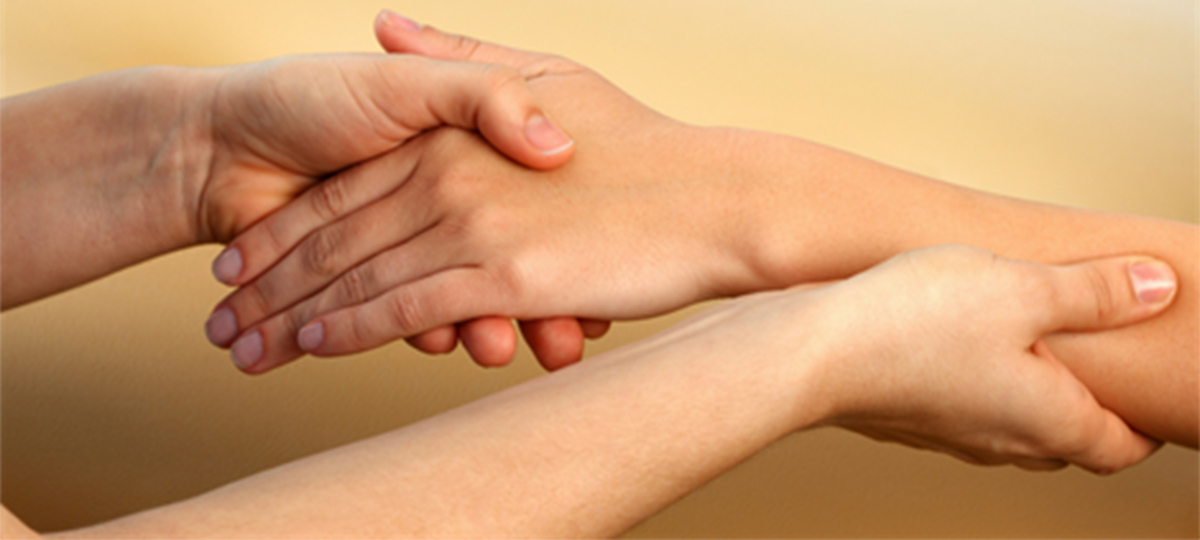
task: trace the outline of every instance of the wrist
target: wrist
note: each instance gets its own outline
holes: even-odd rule
[[[771,169],[786,151],[778,146],[782,137],[740,129],[722,128],[693,128],[690,144],[696,153],[692,158],[701,160],[705,188],[699,202],[705,209],[699,215],[698,225],[710,243],[708,299],[728,297],[790,286],[798,282],[790,277],[793,272],[789,261],[796,259],[792,245],[794,240],[782,241],[792,221],[787,214],[801,203],[799,195],[788,192],[796,185],[784,180],[780,171]]]
[[[127,84],[132,109],[124,114],[129,118],[141,118],[138,122],[121,128],[142,138],[145,150],[138,152],[143,163],[137,166],[141,171],[134,180],[139,185],[134,189],[122,185],[102,184],[112,198],[129,194],[136,194],[142,199],[138,204],[147,220],[140,228],[158,235],[159,252],[181,249],[206,241],[206,234],[198,217],[203,187],[208,177],[214,149],[210,116],[212,96],[219,81],[217,69],[158,66],[136,70]],[[128,206],[114,201],[110,208],[119,209]]]
[[[175,141],[165,142],[162,151],[174,156],[178,165],[175,178],[178,191],[181,195],[182,215],[187,217],[187,236],[189,244],[199,244],[217,241],[207,215],[209,211],[205,199],[206,189],[212,181],[218,159],[219,144],[213,119],[216,95],[228,70],[221,68],[176,68],[175,73],[180,110],[178,130],[180,135]]]

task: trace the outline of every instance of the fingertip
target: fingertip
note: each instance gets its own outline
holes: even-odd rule
[[[1162,446],[1162,442],[1148,437],[1136,431],[1112,411],[1106,409],[1102,411],[1104,426],[1099,440],[1088,448],[1074,456],[1070,461],[1098,475],[1110,475],[1140,463],[1150,456]]]
[[[1054,286],[1056,299],[1046,312],[1050,317],[1047,330],[1087,331],[1118,327],[1143,321],[1164,311],[1174,300],[1177,287],[1177,278],[1172,268],[1163,261],[1143,256],[1117,257],[1094,260],[1054,269],[1059,277]]]
[[[376,29],[380,28],[405,32],[413,32],[421,30],[422,25],[409,18],[384,8],[377,16],[375,22]]]
[[[545,319],[520,322],[521,332],[540,363],[547,371],[554,371],[578,362],[582,359],[584,344],[584,336],[579,321],[572,317],[557,317]]]
[[[438,59],[451,59],[448,54],[438,48],[439,40],[435,39],[432,42],[425,37],[444,37],[441,32],[427,25],[423,25],[403,16],[387,10],[382,10],[374,20],[374,31],[377,40],[385,52],[400,54],[416,54]]]
[[[212,273],[217,280],[223,284],[233,286],[238,284],[238,279],[242,273],[244,267],[244,263],[240,249],[232,245],[226,247],[214,260],[211,266]]]
[[[523,130],[526,140],[542,155],[548,158],[568,152],[574,147],[574,140],[542,113],[535,113],[527,119]]]
[[[484,367],[500,367],[508,365],[512,361],[516,347],[516,334],[510,321],[502,317],[482,317],[459,325],[458,332],[464,347],[476,363]]]
[[[587,339],[597,339],[604,336],[611,328],[611,321],[603,320],[580,318],[579,322],[582,332]]]
[[[214,345],[223,348],[227,348],[232,340],[236,337],[239,329],[239,325],[236,314],[227,306],[222,306],[212,312],[205,324],[205,331],[207,339]]]
[[[411,346],[428,354],[448,354],[452,352],[457,348],[458,340],[458,332],[454,325],[444,325],[405,339]]]
[[[1154,259],[1135,259],[1129,263],[1127,269],[1130,281],[1135,297],[1140,304],[1148,305],[1159,309],[1164,308],[1174,299],[1177,288],[1177,277],[1173,269],[1165,262]]]

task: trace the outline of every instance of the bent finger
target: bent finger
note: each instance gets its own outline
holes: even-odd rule
[[[415,132],[446,125],[479,131],[494,147],[517,162],[535,169],[550,169],[560,166],[568,160],[573,149],[573,142],[569,135],[555,124],[535,99],[526,79],[516,68],[497,64],[440,61],[417,57],[391,56],[385,57],[397,66],[382,71],[388,83],[368,87],[382,89],[370,98],[396,122]],[[427,62],[430,67],[419,70],[421,77],[413,77],[413,61]]]
[[[459,339],[457,329],[454,325],[443,325],[410,337],[405,338],[409,345],[419,350],[428,354],[447,354],[453,351],[456,347]]]
[[[511,322],[507,318],[490,316],[478,318],[458,325],[458,333],[465,348],[473,360],[482,367],[501,367],[509,364],[512,360],[516,350],[516,333]]]
[[[584,333],[578,320],[573,317],[553,317],[544,319],[523,321],[518,322],[526,341],[534,352],[540,364],[548,371],[553,371],[581,361],[584,347]]]
[[[580,318],[579,323],[584,336],[588,339],[597,339],[604,336],[608,332],[611,327],[612,322],[607,320],[590,319],[586,318]]]

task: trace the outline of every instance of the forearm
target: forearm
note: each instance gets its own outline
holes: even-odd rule
[[[730,152],[719,154],[738,163],[736,181],[741,188],[736,211],[743,226],[735,245],[740,260],[749,261],[744,280],[732,282],[730,293],[850,276],[900,252],[927,245],[959,243],[983,247],[1001,255],[1042,262],[1060,263],[1121,254],[1145,254],[1169,262],[1180,277],[1179,295],[1172,307],[1160,317],[1140,325],[1101,332],[1052,336],[1048,342],[1064,362],[1092,389],[1099,399],[1139,429],[1155,437],[1195,447],[1197,434],[1198,287],[1200,235],[1193,225],[1150,218],[1065,208],[991,195],[931,180],[839,151],[791,138],[750,132],[718,131],[710,133]]]
[[[741,330],[722,330],[723,319],[669,333],[598,357],[407,428],[281,467],[189,501],[75,533],[79,536],[116,537],[126,536],[417,537],[596,537],[616,535],[654,513],[796,428],[799,420],[820,414],[815,406],[804,413],[800,400],[806,347],[794,343],[795,356],[733,355]],[[798,337],[781,325],[775,337],[789,344]]]
[[[0,109],[2,130],[3,238],[2,306],[11,307],[60,291],[193,242],[195,213],[187,211],[188,192],[207,166],[207,135],[195,104],[208,71],[177,68],[142,68],[110,73],[4,100]]]

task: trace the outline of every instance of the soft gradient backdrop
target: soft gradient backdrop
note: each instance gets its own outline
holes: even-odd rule
[[[3,5],[3,95],[12,95],[110,70],[150,64],[217,65],[305,52],[374,50],[371,19],[384,6],[439,27],[521,47],[556,52],[589,65],[653,107],[684,121],[762,129],[805,137],[948,181],[1024,198],[1197,222],[1197,2],[1184,0],[858,1],[570,1],[232,0],[177,2],[154,0],[4,0]],[[2,502],[37,529],[48,530],[83,525],[189,496],[279,463],[410,423],[540,374],[526,350],[511,368],[487,371],[474,367],[463,354],[428,358],[399,344],[353,358],[301,362],[259,378],[243,376],[203,336],[202,325],[211,306],[226,292],[207,272],[218,246],[168,256],[52,299],[7,313],[2,317]],[[1044,474],[966,466],[949,458],[826,430],[791,437],[631,532],[629,536],[1198,536],[1197,453],[1170,447],[1132,470],[1103,479],[1075,470]],[[589,347],[593,354],[655,332],[684,315],[616,326],[608,338]]]

